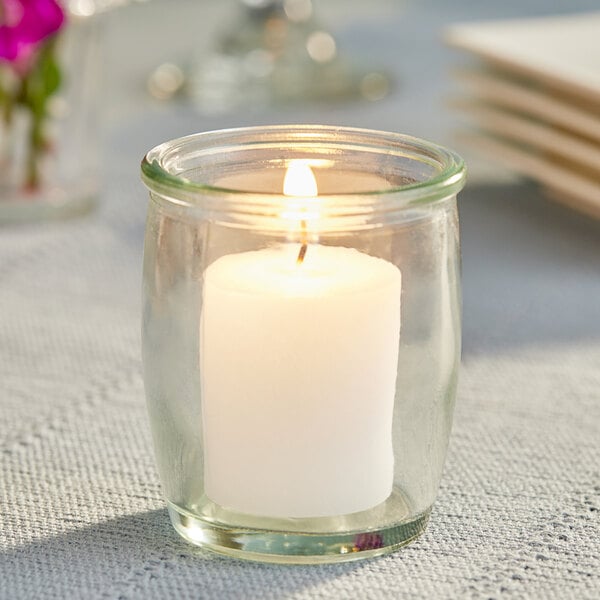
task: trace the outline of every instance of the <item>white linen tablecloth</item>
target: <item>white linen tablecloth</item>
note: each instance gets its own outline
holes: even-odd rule
[[[429,528],[421,539],[391,556],[345,565],[285,567],[242,562],[216,556],[186,544],[170,526],[154,465],[140,370],[140,287],[145,195],[137,169],[142,154],[156,143],[193,131],[264,122],[324,122],[398,130],[448,143],[451,118],[443,109],[444,69],[452,59],[436,40],[441,25],[454,19],[543,13],[544,1],[511,2],[495,9],[470,2],[439,2],[414,3],[394,17],[340,26],[341,40],[363,42],[372,58],[379,48],[398,77],[398,89],[382,104],[309,107],[207,119],[182,105],[154,106],[132,82],[162,56],[151,39],[175,13],[156,3],[123,10],[110,32],[109,82],[117,103],[110,106],[103,196],[99,210],[86,217],[59,223],[34,224],[0,229],[0,598],[85,598],[89,599],[170,598],[368,598],[598,598],[600,594],[600,226],[547,201],[532,184],[472,184],[461,195],[464,297],[464,354],[454,427],[443,481]],[[563,3],[563,10],[590,7],[592,2]],[[189,2],[179,3],[183,15],[198,10]],[[128,61],[118,63],[124,47],[131,48]],[[164,30],[176,46],[177,30]],[[134,27],[143,18],[146,28]]]

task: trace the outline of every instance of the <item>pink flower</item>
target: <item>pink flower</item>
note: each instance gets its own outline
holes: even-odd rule
[[[378,549],[384,547],[384,540],[382,535],[377,533],[361,533],[356,536],[355,539],[353,548],[355,552],[361,551]]]
[[[26,62],[43,40],[60,29],[65,19],[64,9],[55,0],[0,0],[0,59],[14,63]]]

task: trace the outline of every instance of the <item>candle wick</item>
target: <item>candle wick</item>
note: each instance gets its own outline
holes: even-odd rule
[[[303,263],[307,250],[307,244],[303,243],[301,247],[296,261],[297,265],[299,265]]]
[[[303,263],[307,250],[307,240],[306,221],[302,219],[301,223],[302,239],[302,243],[296,262],[297,266]]]

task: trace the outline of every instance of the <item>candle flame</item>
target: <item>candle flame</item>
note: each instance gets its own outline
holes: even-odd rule
[[[307,163],[300,160],[292,160],[289,165],[284,178],[283,191],[284,195],[299,198],[317,197],[318,193],[317,184],[313,171]],[[302,244],[296,261],[297,265],[301,265],[304,261],[308,246],[306,220],[306,207],[303,202],[298,212],[298,216],[301,224],[302,240]]]
[[[284,195],[295,197],[316,197],[318,194],[317,184],[312,170],[308,164],[300,160],[291,161],[284,177],[283,190]]]

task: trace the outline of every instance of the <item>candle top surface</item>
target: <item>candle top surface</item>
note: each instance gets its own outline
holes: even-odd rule
[[[382,287],[393,286],[400,288],[401,275],[398,268],[386,260],[368,255],[352,248],[314,244],[309,245],[302,263],[298,265],[297,260],[300,244],[289,244],[277,245],[272,248],[229,255],[219,258],[205,270],[205,285],[209,284],[231,292],[247,294],[313,297],[369,292]]]

